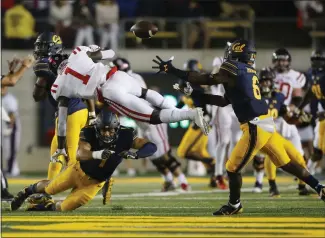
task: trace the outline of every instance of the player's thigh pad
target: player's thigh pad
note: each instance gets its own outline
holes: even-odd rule
[[[274,132],[265,145],[262,149],[263,152],[267,154],[274,164],[278,167],[284,166],[286,164],[290,162],[290,159],[285,149],[283,144],[285,139],[279,134]]]
[[[299,150],[297,150],[297,149],[291,141],[284,139],[283,141],[283,145],[288,156],[289,156],[290,160],[294,161],[302,166],[306,168],[306,163],[303,156]]]
[[[76,168],[76,164],[70,164],[72,165],[68,166],[65,170],[60,173],[46,186],[45,191],[47,194],[54,195],[74,187],[76,186],[76,182],[79,176],[79,172]]]
[[[273,133],[267,132],[259,127],[250,123],[245,123],[240,126],[243,133],[240,139],[235,146],[231,154],[229,159],[226,164],[227,171],[232,172],[240,172],[243,167],[254,157],[267,142]]]

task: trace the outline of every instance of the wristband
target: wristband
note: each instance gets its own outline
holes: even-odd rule
[[[104,150],[100,150],[102,151],[93,151],[92,154],[92,158],[95,159],[102,159],[102,154]]]
[[[88,116],[91,117],[96,117],[96,112],[94,110],[93,112],[89,112]]]

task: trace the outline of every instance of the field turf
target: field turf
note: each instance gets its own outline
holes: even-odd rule
[[[91,202],[75,211],[66,213],[46,212],[26,212],[22,209],[15,212],[7,211],[8,203],[2,203],[2,237],[325,237],[325,203],[318,199],[316,194],[309,196],[298,196],[296,185],[292,177],[279,176],[278,181],[281,198],[269,198],[267,190],[267,182],[265,181],[265,191],[261,194],[252,194],[251,190],[254,182],[254,177],[244,177],[242,200],[244,211],[241,215],[229,217],[213,217],[211,213],[227,202],[228,192],[207,188],[208,178],[188,178],[193,190],[187,193],[176,191],[177,192],[160,193],[161,181],[160,177],[137,177],[133,178],[121,177],[115,178],[112,200],[110,205],[103,206],[100,194]],[[15,178],[9,180],[11,192],[16,193],[25,186],[37,181],[37,178]],[[56,196],[55,198],[63,198],[67,193]]]

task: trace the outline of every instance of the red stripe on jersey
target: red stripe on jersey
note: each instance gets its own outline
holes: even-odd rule
[[[56,90],[51,89],[51,92],[56,93]]]
[[[112,103],[118,107],[120,107],[122,109],[126,110],[126,111],[139,116],[149,118],[151,117],[151,114],[145,114],[134,111],[118,103],[117,103],[114,101],[108,99],[109,102]]]
[[[108,80],[116,71],[117,73],[117,67],[116,66],[114,67],[108,72],[106,76],[106,80]]]
[[[57,84],[53,84],[52,87],[57,88],[59,86]]]
[[[121,108],[120,108],[116,105],[111,104],[110,107],[112,109],[116,112],[120,113],[119,114],[127,116],[135,120],[143,122],[148,122],[146,123],[150,122],[150,119],[145,119],[139,118],[128,112]]]
[[[74,49],[73,54],[77,54],[77,53]]]
[[[75,48],[79,51],[80,51],[82,50],[78,47]]]

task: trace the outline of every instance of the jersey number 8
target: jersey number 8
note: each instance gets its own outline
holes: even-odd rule
[[[257,76],[254,75],[252,79],[252,84],[254,96],[256,99],[261,100],[261,95],[259,85],[259,81],[257,77]]]

